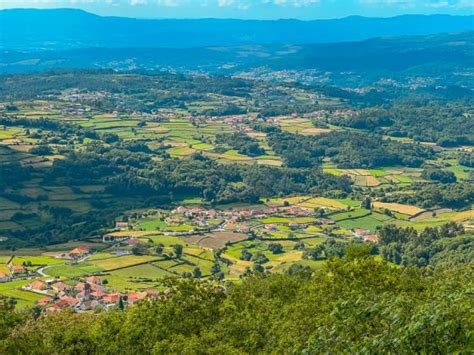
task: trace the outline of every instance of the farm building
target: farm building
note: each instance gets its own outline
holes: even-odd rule
[[[41,291],[45,290],[49,288],[49,285],[46,283],[40,280],[37,280],[26,286],[32,290],[37,291]]]
[[[9,269],[12,276],[19,276],[23,274],[27,274],[28,272],[28,271],[25,266],[21,265],[16,265],[10,262],[8,265],[8,269]]]
[[[46,297],[42,298],[37,301],[36,300],[36,305],[40,307],[44,307],[48,305],[52,300],[50,297]]]
[[[0,272],[0,282],[9,282],[11,279],[8,275],[2,272]]]
[[[376,235],[367,235],[363,237],[363,240],[367,242],[372,242],[378,244],[379,240],[379,237]]]
[[[62,282],[57,282],[53,284],[51,286],[54,291],[58,292],[62,291],[63,292],[69,291],[71,288],[72,287]]]
[[[148,292],[134,292],[128,294],[127,301],[129,304],[133,304],[138,302],[146,298],[148,294],[146,293]]]
[[[68,257],[72,259],[79,259],[88,255],[89,253],[90,255],[90,249],[86,247],[82,246],[81,246],[74,249],[67,254],[66,257]]]
[[[368,236],[372,234],[369,230],[358,228],[354,230],[355,237],[356,236],[362,238],[366,236]]]
[[[101,284],[101,279],[97,276],[89,276],[85,278],[85,280],[87,283],[94,284]]]
[[[127,222],[116,222],[115,225],[115,229],[127,229],[129,225],[129,223]]]
[[[118,293],[113,293],[112,294],[108,294],[102,298],[105,303],[113,304],[117,303],[120,299],[121,295]]]

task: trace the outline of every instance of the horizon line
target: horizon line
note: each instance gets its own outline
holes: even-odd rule
[[[90,11],[79,8],[68,7],[48,8],[21,7],[5,8],[0,7],[0,12],[9,11],[27,10],[40,11],[56,11],[61,10],[82,12],[91,15],[104,18],[119,18],[141,20],[221,20],[252,21],[299,21],[303,22],[320,21],[342,20],[355,17],[369,19],[390,19],[402,17],[414,17],[418,16],[425,17],[443,16],[450,17],[474,17],[474,14],[456,15],[443,13],[429,14],[409,14],[411,13],[388,16],[367,16],[355,14],[341,17],[305,19],[293,18],[278,18],[270,19],[248,18],[224,17],[200,17],[196,18],[190,17],[135,17],[111,15],[103,15]]]

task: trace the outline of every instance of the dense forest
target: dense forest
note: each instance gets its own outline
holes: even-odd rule
[[[412,228],[403,228],[392,225],[388,225],[381,228],[379,232],[380,238],[380,253],[385,259],[394,263],[409,266],[431,266],[465,264],[474,262],[474,237],[464,235],[464,229],[462,225],[452,222],[436,228],[426,228],[423,232],[419,233]]]
[[[413,167],[419,167],[427,159],[434,156],[434,152],[429,148],[414,144],[403,144],[395,141],[383,140],[381,136],[368,134],[363,132],[336,131],[317,136],[306,136],[289,133],[271,133],[269,143],[274,151],[281,155],[288,166],[299,167],[308,167],[319,163],[323,157],[329,157],[339,168],[369,168],[398,165]]]
[[[470,206],[474,200],[474,187],[472,183],[468,182],[463,182],[461,183],[449,183],[445,184],[441,183],[429,184],[417,184],[413,186],[414,193],[409,195],[401,193],[396,193],[392,195],[388,196],[384,193],[381,194],[380,201],[405,203],[418,205],[422,207],[429,208],[436,207],[461,208]]]
[[[339,118],[331,120],[332,123],[348,127],[368,130],[380,134],[384,134],[395,137],[407,137],[419,141],[433,142],[445,147],[474,144],[474,123],[471,100],[452,101],[448,103],[430,100],[426,98],[413,98],[411,99],[399,99],[393,104],[386,107],[369,108],[361,111],[358,115],[351,117]]]
[[[0,309],[0,349],[1,353],[35,354],[54,353],[73,354],[108,353],[273,353],[277,352],[316,353],[377,353],[381,351],[399,353],[444,353],[469,352],[469,341],[472,328],[472,267],[462,266],[435,270],[411,268],[396,268],[386,262],[376,260],[354,247],[343,259],[333,258],[321,269],[311,272],[304,269],[286,274],[267,275],[257,272],[248,276],[240,283],[220,287],[212,281],[204,282],[190,279],[165,281],[171,292],[160,301],[151,302],[145,301],[135,307],[100,314],[63,312],[39,317],[29,312],[12,312],[7,302]]]

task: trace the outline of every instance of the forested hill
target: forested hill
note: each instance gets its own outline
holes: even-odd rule
[[[474,61],[474,31],[455,34],[444,34],[424,36],[409,36],[389,38],[376,38],[358,42],[331,43],[326,44],[231,46],[188,48],[88,48],[59,51],[40,51],[31,53],[18,51],[4,51],[0,56],[0,63],[4,72],[19,72],[45,70],[57,68],[107,68],[123,70],[134,69],[150,70],[164,68],[192,70],[198,69],[208,72],[230,74],[234,72],[265,66],[274,69],[292,69],[296,70],[311,69],[326,71],[350,71],[367,74],[401,73],[417,75],[447,76],[452,79],[454,72],[458,77],[472,69]]]
[[[355,16],[340,19],[307,21],[291,20],[264,21],[252,20],[214,19],[184,20],[150,20],[114,17],[102,17],[79,10],[67,9],[44,10],[24,9],[0,10],[0,46],[5,49],[35,50],[40,49],[65,49],[91,47],[142,47],[185,48],[211,46],[227,46],[257,44],[295,44],[324,43],[348,41],[358,41],[376,37],[411,35],[423,35],[448,32],[461,32],[473,29],[473,16],[424,15],[410,15],[387,18],[370,18]]]
[[[135,307],[96,314],[91,312],[73,313],[64,311],[36,318],[30,314],[9,312],[7,305],[0,309],[0,352],[7,354],[119,354],[123,353],[144,354],[164,354],[168,353],[205,354],[344,353],[426,353],[430,354],[469,353],[472,348],[472,292],[472,267],[462,266],[449,269],[422,270],[411,268],[398,269],[392,265],[366,257],[355,249],[348,260],[332,259],[327,266],[312,273],[308,270],[292,271],[290,275],[252,276],[226,288],[213,283],[186,279],[171,284],[169,295],[156,302],[144,302]]]

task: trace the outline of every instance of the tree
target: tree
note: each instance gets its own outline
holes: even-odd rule
[[[54,353],[59,349],[64,353],[114,354],[122,352],[147,353],[151,349],[159,353],[201,352],[210,353],[218,349],[220,353],[366,353],[461,353],[470,348],[470,335],[472,331],[472,268],[462,265],[426,270],[415,268],[399,268],[372,257],[363,256],[352,260],[335,258],[328,261],[325,266],[310,272],[295,270],[290,274],[267,274],[260,264],[240,281],[227,288],[217,286],[215,280],[198,280],[193,278],[165,281],[171,291],[166,300],[142,302],[133,307],[124,307],[123,311],[112,311],[96,314],[64,311],[35,319],[30,315],[0,309],[0,352],[5,354]]]
[[[174,246],[173,244],[173,249],[175,256],[175,258],[180,259],[183,253],[183,246],[179,244],[175,244]]]
[[[123,297],[120,297],[119,299],[118,306],[117,306],[119,310],[123,311],[125,309],[125,305],[124,302]]]
[[[156,248],[155,251],[155,252],[157,256],[161,256],[163,254],[164,246],[162,243],[159,243]]]
[[[372,200],[368,195],[364,200],[361,205],[362,208],[369,209],[369,210],[372,209]]]
[[[257,264],[263,264],[269,261],[269,260],[264,253],[259,252],[255,254],[254,254],[251,259],[253,261]]]
[[[304,250],[306,246],[305,245],[303,241],[299,241],[294,245],[293,249],[298,250]]]
[[[211,274],[216,274],[220,272],[221,270],[221,269],[220,265],[218,261],[215,261],[213,265],[212,265],[210,270],[211,272]]]
[[[245,248],[243,249],[242,249],[241,253],[240,260],[249,261],[251,260],[252,256],[252,254],[248,251],[249,250]]]
[[[197,267],[193,269],[193,277],[196,278],[201,278],[202,274],[202,273],[199,267]]]
[[[281,254],[283,251],[283,246],[279,243],[271,243],[268,245],[268,249],[274,254]]]

